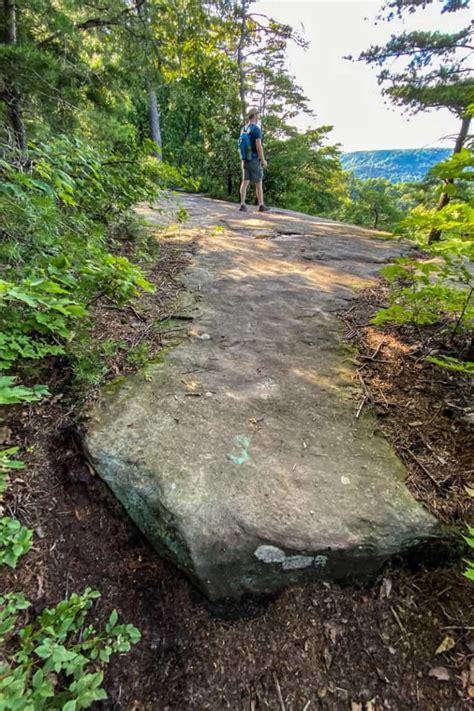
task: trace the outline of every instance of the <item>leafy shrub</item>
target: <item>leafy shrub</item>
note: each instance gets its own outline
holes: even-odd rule
[[[86,617],[99,593],[87,588],[81,596],[75,593],[52,608],[45,609],[35,620],[21,620],[31,604],[22,594],[13,593],[0,597],[0,644],[5,649],[0,662],[0,694],[4,711],[36,711],[58,709],[73,711],[89,708],[93,702],[107,698],[107,694],[102,687],[104,667],[114,653],[128,652],[140,639],[140,633],[132,624],[118,624],[118,614],[114,609],[102,631],[86,623]]]
[[[398,259],[396,263],[384,269],[383,273],[391,283],[390,306],[377,313],[373,320],[376,325],[391,322],[400,324],[413,323],[423,326],[440,322],[443,316],[447,316],[452,326],[451,342],[455,334],[461,331],[472,333],[474,326],[474,276],[471,264],[474,259],[474,209],[468,200],[470,190],[465,186],[473,176],[474,158],[471,151],[465,149],[432,169],[433,175],[444,179],[440,191],[449,192],[450,200],[442,209],[421,205],[411,210],[402,224],[402,233],[416,241],[428,255],[429,259]],[[473,365],[450,357],[430,360],[435,364],[469,373]],[[428,236],[432,230],[440,230],[441,240],[429,244]]]
[[[74,350],[75,342],[83,328],[90,304],[100,293],[121,304],[133,299],[140,290],[153,290],[140,269],[123,257],[111,253],[109,244],[112,225],[125,217],[139,200],[153,200],[157,192],[161,168],[147,158],[146,149],[128,156],[126,160],[109,152],[103,153],[77,140],[60,137],[50,143],[31,145],[28,167],[14,165],[4,160],[0,160],[0,206],[2,239],[0,249],[0,370],[8,370],[21,361],[65,354],[69,357]],[[3,380],[3,388],[9,390],[7,403],[28,395],[10,391],[14,383]]]

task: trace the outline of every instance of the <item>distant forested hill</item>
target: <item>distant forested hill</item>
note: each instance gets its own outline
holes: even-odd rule
[[[451,149],[445,148],[424,148],[422,149],[399,149],[349,152],[342,155],[342,163],[345,169],[351,171],[358,177],[363,179],[381,177],[385,178],[393,182],[410,182],[422,179],[433,165],[447,158],[452,153]]]

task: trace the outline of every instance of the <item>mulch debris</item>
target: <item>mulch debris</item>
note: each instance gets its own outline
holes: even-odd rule
[[[363,395],[356,412],[356,417],[361,415],[363,407],[370,405],[377,415],[380,429],[392,443],[408,469],[407,483],[415,498],[424,502],[444,523],[474,522],[474,395],[473,379],[469,375],[444,369],[429,362],[426,356],[442,354],[448,340],[445,328],[433,327],[420,330],[413,326],[396,327],[392,326],[377,327],[370,324],[371,317],[387,302],[388,285],[381,281],[378,287],[364,290],[351,307],[342,317],[346,325],[346,341],[357,347],[358,352],[354,360]]]

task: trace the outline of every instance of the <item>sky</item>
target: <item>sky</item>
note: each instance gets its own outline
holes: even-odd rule
[[[334,126],[330,142],[340,142],[344,151],[440,146],[451,147],[459,125],[456,117],[446,110],[424,112],[412,117],[403,114],[400,108],[391,106],[382,95],[376,77],[377,69],[362,62],[351,62],[342,58],[347,55],[357,55],[372,44],[384,44],[392,34],[416,29],[454,31],[467,25],[471,15],[470,9],[441,16],[438,2],[402,21],[383,22],[374,25],[375,16],[382,6],[382,0],[260,0],[254,7],[255,12],[261,12],[302,32],[311,45],[306,51],[293,45],[288,50],[288,66],[310,101],[310,106],[316,114],[316,118],[300,117],[294,121],[299,128],[327,124]]]

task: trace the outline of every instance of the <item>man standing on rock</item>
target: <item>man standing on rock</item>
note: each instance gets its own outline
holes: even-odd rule
[[[259,117],[259,110],[255,107],[251,107],[247,113],[247,125],[242,129],[241,136],[239,143],[241,147],[242,169],[243,176],[240,188],[240,211],[244,212],[248,211],[245,204],[248,186],[250,182],[254,183],[259,207],[259,212],[266,212],[270,209],[264,205],[262,179],[263,181],[263,170],[267,165],[264,155],[262,143],[262,131],[258,125]]]

